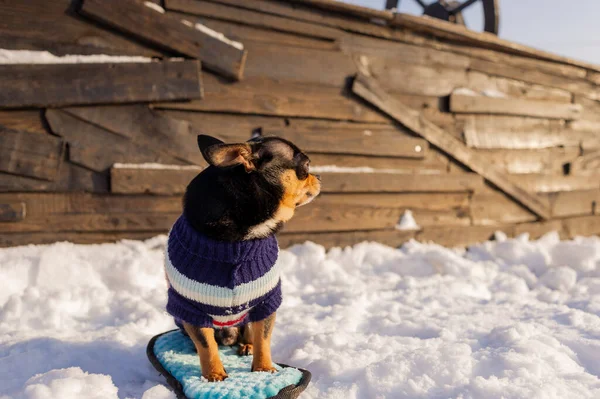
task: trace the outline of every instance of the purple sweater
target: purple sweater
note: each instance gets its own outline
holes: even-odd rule
[[[176,222],[169,233],[165,262],[165,267],[169,284],[167,310],[178,322],[184,321],[199,327],[208,327],[219,328],[243,325],[248,322],[263,320],[276,311],[280,305],[282,300],[279,267],[276,263],[278,255],[278,245],[275,237],[235,242],[217,241],[200,234],[190,224],[183,214]]]

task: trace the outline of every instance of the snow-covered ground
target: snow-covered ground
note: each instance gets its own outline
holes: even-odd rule
[[[529,241],[526,236],[489,242],[461,251],[412,241],[398,250],[370,242],[327,252],[320,246],[309,243],[282,252],[284,303],[278,314],[273,340],[274,359],[311,370],[313,378],[304,398],[600,398],[600,238],[584,238],[560,242],[556,234],[550,234],[537,241]],[[161,257],[166,237],[160,236],[144,242],[127,240],[118,244],[88,245],[59,244],[0,249],[0,398],[130,398],[161,399],[172,397],[145,357],[145,345],[151,336],[174,326],[163,310],[166,299]]]

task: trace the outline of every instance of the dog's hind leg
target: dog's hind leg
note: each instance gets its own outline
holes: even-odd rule
[[[253,342],[252,329],[251,322],[241,327],[241,337],[238,350],[238,355],[243,356],[253,355]]]
[[[227,374],[219,357],[218,348],[214,335],[214,329],[210,328],[202,328],[194,326],[188,323],[183,322],[184,328],[192,340],[195,346],[199,356],[202,376],[206,378],[209,381],[221,381],[227,378]]]
[[[252,364],[252,371],[276,372],[276,370],[273,366],[271,356],[271,350],[270,346],[271,342],[271,335],[275,321],[275,313],[263,320],[252,323],[253,348],[254,356]]]

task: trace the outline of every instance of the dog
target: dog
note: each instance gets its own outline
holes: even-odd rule
[[[252,371],[263,372],[274,372],[271,356],[270,344],[276,311],[281,303],[281,284],[277,262],[278,246],[274,235],[294,214],[297,207],[308,204],[321,192],[320,176],[310,173],[310,158],[290,141],[277,137],[256,137],[244,143],[227,144],[212,136],[200,135],[197,139],[199,149],[209,166],[197,175],[188,185],[183,200],[183,212],[170,231],[165,259],[165,270],[169,287],[167,310],[175,319],[176,323],[192,340],[199,356],[202,376],[209,381],[222,381],[228,376],[218,355],[217,339],[227,345],[239,344],[238,355],[253,354]]]

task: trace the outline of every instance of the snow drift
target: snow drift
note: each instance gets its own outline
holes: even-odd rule
[[[278,314],[273,339],[274,359],[311,370],[314,378],[303,398],[600,398],[600,238],[585,238],[561,242],[555,233],[532,242],[525,235],[511,240],[498,233],[497,241],[479,244],[464,251],[411,241],[398,250],[371,242],[329,251],[310,242],[282,252],[284,302]],[[117,244],[77,245],[68,243],[0,249],[0,398],[132,398],[155,399],[173,398],[145,357],[145,345],[151,336],[174,327],[171,319],[164,311],[166,292],[162,266],[165,235],[145,241],[123,241]]]

